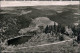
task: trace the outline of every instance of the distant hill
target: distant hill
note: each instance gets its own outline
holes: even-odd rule
[[[32,21],[30,25],[30,26],[39,27],[37,26],[42,26],[46,27],[48,25],[54,25],[54,21],[52,21],[47,17],[38,17]],[[57,26],[59,24],[55,22]]]

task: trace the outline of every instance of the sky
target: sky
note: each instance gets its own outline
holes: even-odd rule
[[[31,6],[44,5],[74,5],[79,4],[79,1],[1,1],[0,3],[1,7],[6,7],[19,6]]]

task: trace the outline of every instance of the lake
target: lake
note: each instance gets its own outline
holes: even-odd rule
[[[24,37],[20,37],[12,39],[11,39],[7,41],[8,45],[16,45],[21,44],[27,42],[28,42],[28,40],[33,36],[22,36]]]

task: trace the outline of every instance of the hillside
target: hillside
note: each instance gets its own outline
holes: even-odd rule
[[[18,34],[18,33],[20,30],[21,29],[29,27],[32,21],[32,20],[35,21],[34,19],[36,19],[38,17],[46,17],[50,19],[52,21],[54,21],[65,26],[68,25],[73,25],[73,22],[74,24],[77,20],[75,17],[79,18],[80,16],[75,15],[74,13],[77,12],[78,7],[73,5],[74,6],[70,5],[67,5],[69,6],[34,6],[30,7],[32,6],[22,7],[4,7],[1,9],[0,16],[0,21],[1,25],[0,28],[5,27],[7,28],[4,34],[5,35],[10,35],[14,34],[12,35],[16,34],[14,35]],[[45,20],[42,18],[39,19],[43,19],[44,22],[46,23],[48,23],[48,21],[45,22]],[[56,11],[58,11],[63,11],[60,13]],[[39,21],[38,23],[35,25],[38,25]]]
[[[80,22],[79,22],[80,20],[78,20],[80,16],[78,12],[77,11],[78,9],[79,11],[78,6],[74,5],[68,5],[66,6],[32,6],[16,7],[5,7],[1,8],[0,13],[0,47],[1,47],[0,49],[5,50],[10,51],[14,50],[13,51],[19,52],[26,51],[24,52],[30,51],[35,52],[36,50],[41,51],[48,51],[46,52],[53,51],[57,51],[62,53],[66,52],[67,53],[72,52],[70,53],[77,52],[73,49],[71,48],[78,48],[78,44],[75,40],[75,43],[77,43],[75,47],[73,45],[73,41],[69,42],[65,42],[67,40],[74,40],[72,39],[79,35],[80,31]],[[52,45],[41,47],[37,47],[22,49],[21,50],[17,48],[19,48],[33,46],[39,45],[53,43],[62,41],[64,42],[64,43]],[[15,44],[12,46],[8,46],[8,41],[10,40],[11,42],[10,41],[11,45],[12,45],[11,41],[12,42]],[[79,25],[75,27],[74,24],[75,23],[77,22]],[[20,41],[20,45],[19,42],[17,42],[17,40]],[[28,40],[29,35],[30,37]],[[65,51],[67,50],[68,52]],[[10,39],[11,38],[13,39]],[[16,41],[13,41],[14,40]]]

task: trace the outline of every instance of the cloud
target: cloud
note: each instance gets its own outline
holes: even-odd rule
[[[43,5],[70,5],[68,4],[73,5],[79,4],[79,1],[1,1],[1,7],[6,7],[19,6],[30,6]]]

